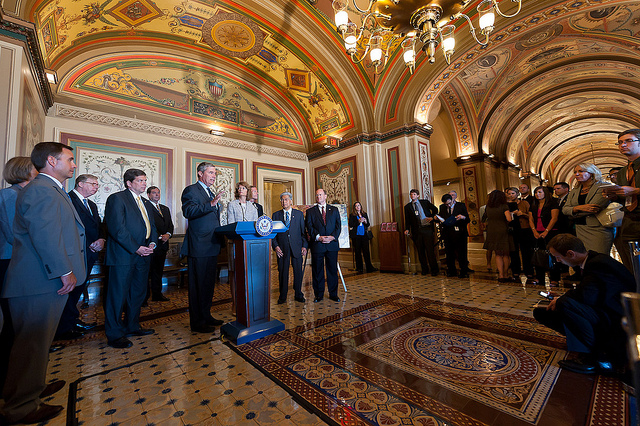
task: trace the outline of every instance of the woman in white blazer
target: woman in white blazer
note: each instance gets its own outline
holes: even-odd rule
[[[250,185],[246,181],[241,181],[236,184],[235,193],[235,197],[236,199],[230,202],[227,207],[227,224],[230,224],[243,221],[255,221],[258,219],[257,208],[251,201],[247,200],[248,189]]]
[[[576,236],[581,239],[588,250],[593,250],[609,256],[614,236],[614,229],[602,226],[596,216],[598,212],[607,207],[610,201],[602,195],[602,186],[606,184],[602,180],[602,175],[600,171],[594,164],[584,163],[574,167],[574,175],[577,184],[569,193],[562,211],[565,215],[572,218],[576,229]]]

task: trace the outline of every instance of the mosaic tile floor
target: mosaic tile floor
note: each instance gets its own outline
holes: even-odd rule
[[[153,327],[157,334],[132,339],[134,346],[123,351],[107,347],[103,332],[98,331],[73,342],[67,342],[67,347],[51,356],[48,374],[50,380],[63,379],[72,384],[48,399],[47,403],[64,405],[71,420],[75,415],[81,425],[272,425],[319,425],[328,420],[309,411],[281,387],[220,340],[218,330],[212,335],[190,333],[186,314],[186,290],[170,286],[165,293],[172,301],[167,303],[150,302],[143,327]],[[530,320],[532,307],[541,300],[537,294],[541,287],[497,284],[493,274],[479,272],[485,260],[479,254],[471,263],[478,273],[467,279],[379,273],[356,275],[343,265],[348,292],[339,289],[340,302],[324,301],[314,305],[308,268],[304,281],[303,290],[307,299],[305,304],[294,302],[292,291],[287,304],[277,305],[277,273],[273,274],[271,316],[285,323],[287,330],[351,310],[360,306],[399,294],[439,302],[425,311],[425,316],[434,320],[443,317],[453,324],[464,320],[464,315],[476,316],[478,309],[499,312],[505,320],[501,325],[506,336],[518,329],[529,328],[533,343],[563,349],[563,338],[540,328]],[[619,383],[601,378],[581,376],[562,371],[557,379],[553,391],[557,401],[546,402],[546,425],[566,425],[566,405],[570,404],[572,412],[582,413],[584,424],[607,424],[593,421],[589,398],[585,392],[602,382],[601,389],[619,389]],[[234,320],[225,284],[216,288],[214,316],[225,321]],[[100,301],[93,290],[89,309],[83,310],[83,318],[101,320]],[[476,403],[454,408],[462,419],[486,409],[484,405]],[[64,413],[47,424],[62,425],[67,423]],[[439,404],[449,405],[456,392],[450,392]],[[66,403],[70,393],[78,398],[70,405]],[[502,424],[495,416],[484,424]],[[603,416],[611,407],[608,403],[600,409]],[[350,424],[346,413],[345,424]]]

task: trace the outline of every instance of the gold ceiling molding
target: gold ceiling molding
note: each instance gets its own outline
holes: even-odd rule
[[[67,118],[99,124],[109,126],[133,130],[170,137],[178,139],[184,139],[232,148],[306,161],[308,156],[306,154],[237,140],[214,136],[207,133],[187,130],[171,126],[163,125],[147,121],[105,113],[68,105],[55,103],[54,108],[54,115],[58,117]]]
[[[228,56],[244,59],[248,58],[259,53],[263,46],[264,38],[264,34],[258,25],[250,19],[242,15],[234,13],[221,13],[207,20],[202,27],[202,39],[206,43],[215,51]]]

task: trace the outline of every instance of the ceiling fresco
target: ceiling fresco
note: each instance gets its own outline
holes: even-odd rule
[[[269,135],[276,139],[302,145],[301,133],[293,121],[266,95],[234,78],[192,61],[181,61],[171,57],[154,55],[129,55],[104,58],[89,62],[79,69],[70,73],[60,85],[63,91],[109,102],[134,106],[143,105],[146,109],[212,124],[222,127],[237,127],[249,132],[258,132]]]
[[[95,43],[118,42],[136,43],[140,46],[147,42],[161,43],[177,53],[182,47],[191,48],[193,52],[210,55],[206,62],[212,64],[228,63],[223,67],[230,68],[229,62],[256,75],[256,80],[262,80],[276,87],[286,100],[275,100],[293,104],[307,123],[314,142],[321,142],[324,137],[353,127],[353,120],[345,99],[322,66],[296,42],[282,35],[278,29],[256,14],[232,2],[213,1],[209,2],[162,0],[108,0],[104,2],[47,0],[34,4],[32,15],[38,27],[41,44],[47,65],[54,68],[72,57],[84,47]],[[188,91],[183,91],[182,96],[192,96]],[[172,90],[185,88],[175,84]],[[144,109],[146,104],[135,105]]]

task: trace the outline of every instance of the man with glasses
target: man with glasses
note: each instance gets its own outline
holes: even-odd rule
[[[87,331],[92,329],[96,326],[95,322],[87,323],[80,320],[80,313],[77,307],[79,299],[87,285],[91,270],[98,258],[98,253],[104,249],[106,233],[101,221],[96,203],[87,198],[95,195],[99,188],[98,178],[90,174],[81,174],[76,179],[74,189],[68,193],[73,205],[85,228],[86,240],[87,279],[81,285],[77,285],[70,293],[63,311],[55,336],[56,340],[71,340],[79,338]]]
[[[618,251],[625,266],[633,273],[632,259],[628,243],[632,241],[636,241],[640,240],[640,210],[638,207],[638,197],[640,194],[640,173],[637,172],[640,168],[640,129],[631,129],[621,132],[618,136],[618,140],[617,144],[621,154],[627,157],[628,165],[620,170],[617,175],[617,186],[607,188],[604,195],[610,198],[617,198],[620,202],[624,204],[624,218],[615,240],[615,244]]]

